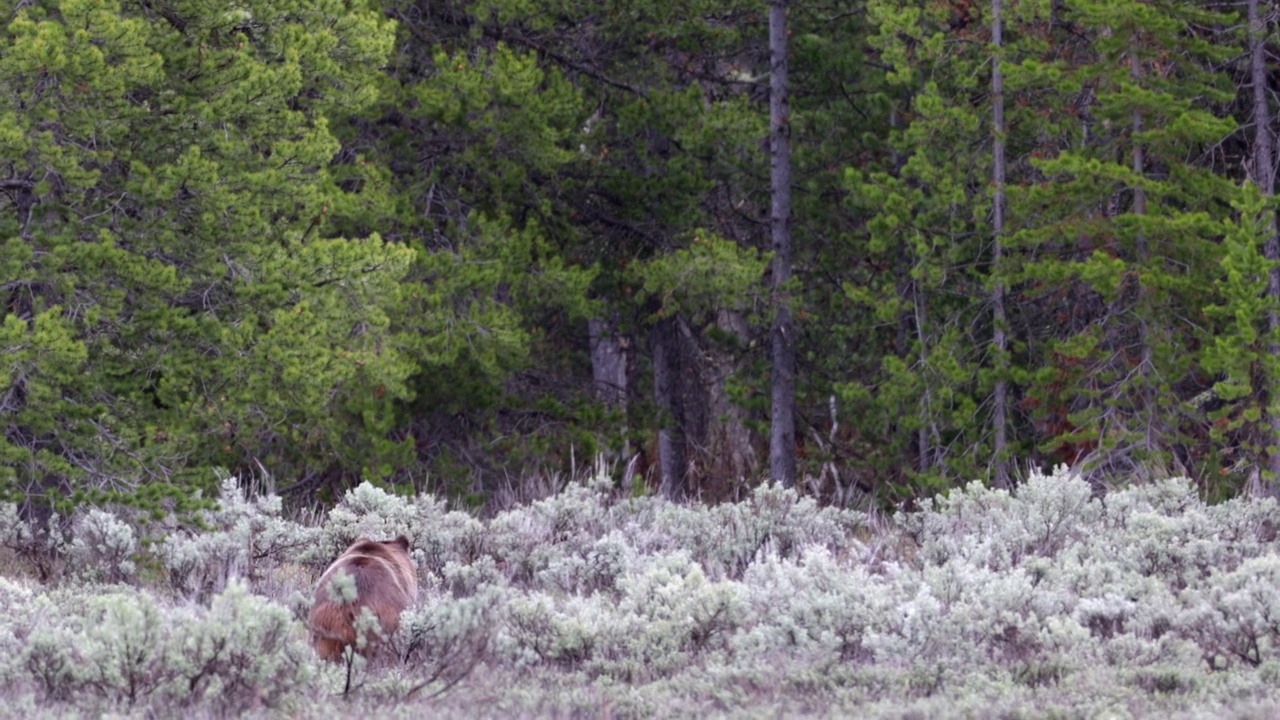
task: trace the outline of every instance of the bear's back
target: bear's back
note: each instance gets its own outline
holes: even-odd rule
[[[403,536],[384,542],[360,538],[326,569],[317,585],[309,621],[314,646],[323,659],[339,659],[345,647],[356,643],[355,622],[363,608],[368,608],[378,620],[384,635],[391,636],[398,628],[400,613],[417,599],[416,572],[409,555],[409,541]],[[333,596],[334,578],[340,574],[349,575],[354,585],[355,597],[351,602],[343,602],[343,598]]]

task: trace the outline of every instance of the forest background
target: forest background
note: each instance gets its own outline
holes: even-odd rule
[[[1207,499],[1272,490],[1280,479],[1280,243],[1276,240],[1277,14],[1274,4],[1111,0],[930,0],[778,1],[312,0],[19,0],[0,13],[0,495],[34,514],[94,500],[151,507],[215,496],[217,469],[270,478],[289,502],[333,502],[361,480],[474,504],[528,498],[603,453],[628,492],[652,491],[672,499],[739,500],[770,476],[831,502],[897,504],[980,478],[1005,486],[1031,466],[1072,463],[1095,485],[1169,473],[1191,477]]]

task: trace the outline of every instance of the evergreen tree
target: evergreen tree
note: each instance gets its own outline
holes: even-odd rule
[[[1015,188],[1026,212],[1024,228],[1014,237],[1031,259],[1022,276],[1034,290],[1030,301],[1042,305],[1056,297],[1061,321],[1033,339],[1048,346],[1049,361],[1036,368],[1029,399],[1041,416],[1044,449],[1075,447],[1070,459],[1083,461],[1101,477],[1128,477],[1145,468],[1186,466],[1187,457],[1176,458],[1172,451],[1189,443],[1194,420],[1184,413],[1183,400],[1197,392],[1196,354],[1205,324],[1201,311],[1213,286],[1218,235],[1235,193],[1234,185],[1200,160],[1234,130],[1234,122],[1215,116],[1215,107],[1230,97],[1213,65],[1237,51],[1228,44],[1210,44],[1205,34],[1227,18],[1185,3],[1095,2],[1080,0],[1064,3],[1059,18],[1081,38],[1056,62],[1022,66],[1020,81],[1073,93],[1046,109],[1078,122],[1060,125],[1035,166],[1043,181]]]
[[[327,222],[337,206],[352,200],[326,169],[340,146],[330,130],[334,118],[358,112],[377,98],[378,71],[391,47],[392,29],[373,5],[325,0],[247,1],[234,6],[200,0],[156,4],[86,0],[50,0],[18,4],[6,16],[0,63],[0,151],[7,209],[0,216],[5,358],[0,383],[4,403],[0,491],[32,509],[65,498],[96,498],[152,506],[162,495],[186,499],[194,488],[210,488],[210,466],[265,467],[289,481],[338,474],[385,476],[405,457],[405,447],[387,437],[394,401],[408,398],[412,364],[390,322],[401,301],[399,281],[409,269],[411,253],[374,235],[351,240],[333,237]]]

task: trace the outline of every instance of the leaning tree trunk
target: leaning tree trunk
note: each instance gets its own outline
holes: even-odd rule
[[[791,276],[792,244],[790,223],[791,203],[791,173],[787,92],[787,0],[770,0],[769,20],[770,73],[771,185],[771,228],[773,256],[773,281],[772,304],[775,315],[771,335],[772,366],[771,387],[770,478],[788,487],[794,485],[796,473],[794,408],[795,404],[795,340],[787,287]]]

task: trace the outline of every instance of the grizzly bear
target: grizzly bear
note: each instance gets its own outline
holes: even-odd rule
[[[410,542],[405,536],[399,536],[395,540],[383,542],[361,537],[327,568],[318,583],[308,623],[313,646],[321,659],[332,661],[341,660],[348,646],[353,646],[368,659],[375,656],[382,640],[391,638],[398,628],[400,613],[417,600],[418,587],[415,568],[409,556]],[[375,637],[376,633],[368,633],[363,644],[357,642],[357,620],[364,608],[368,608],[380,626],[383,638]],[[340,575],[348,575],[350,580],[333,581]]]

